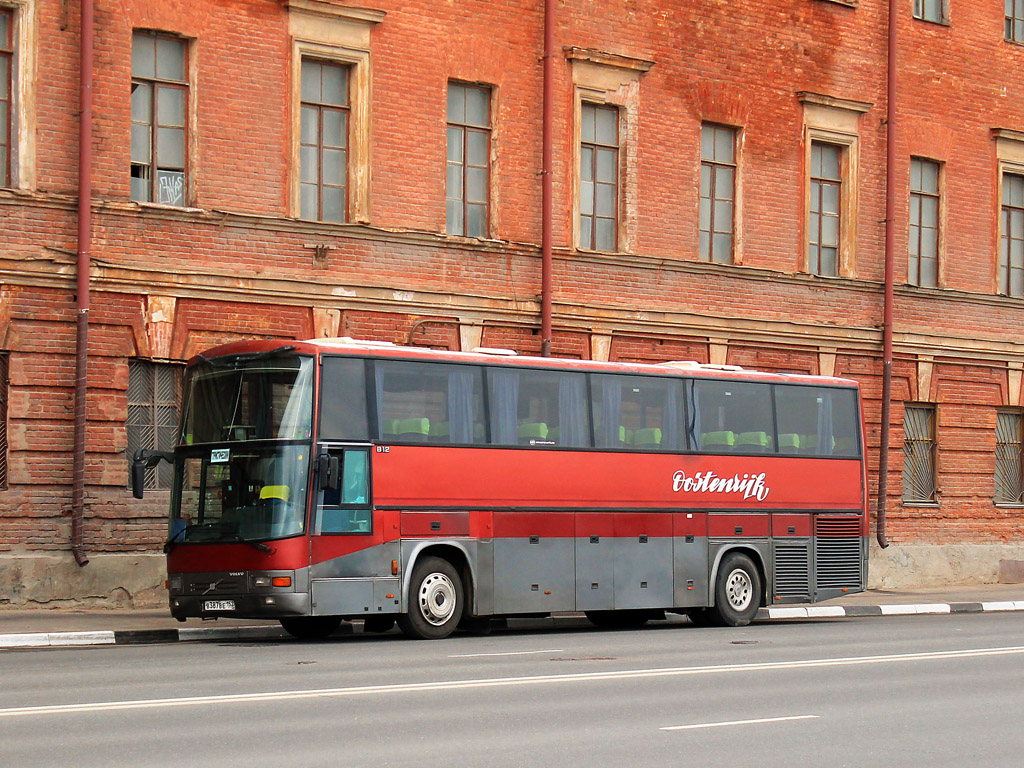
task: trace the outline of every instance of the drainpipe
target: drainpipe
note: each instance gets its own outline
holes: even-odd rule
[[[79,148],[78,233],[76,311],[76,353],[74,422],[71,551],[78,565],[85,566],[89,561],[84,551],[83,534],[85,485],[86,411],[88,347],[88,324],[90,296],[89,276],[91,241],[91,153],[94,0],[82,0],[80,39],[80,103]]]
[[[897,28],[899,14],[899,0],[889,0],[888,15],[886,143],[886,190],[883,316],[883,362],[882,407],[880,431],[878,497],[876,521],[876,539],[881,548],[886,548],[889,544],[886,534],[886,524],[892,382],[895,237],[895,219],[896,187],[895,182],[896,150]]]
[[[553,149],[554,75],[553,71],[555,0],[544,0],[543,105],[542,122],[542,233],[541,294],[541,354],[545,357],[551,357],[552,323],[552,265]]]

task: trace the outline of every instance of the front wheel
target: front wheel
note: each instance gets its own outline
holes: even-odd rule
[[[449,636],[457,627],[462,617],[464,606],[464,593],[461,579],[455,567],[447,561],[436,557],[426,557],[417,563],[411,577],[407,613],[399,614],[397,620],[400,628],[407,636],[418,639],[439,639]]]
[[[716,582],[714,607],[710,609],[710,616],[717,625],[734,627],[746,626],[754,619],[760,606],[761,588],[760,573],[748,555],[736,552],[726,555],[721,562]]]

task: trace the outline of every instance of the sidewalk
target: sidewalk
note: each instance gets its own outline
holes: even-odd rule
[[[215,621],[189,620],[183,623],[172,618],[166,609],[115,611],[99,609],[40,609],[0,609],[0,649],[84,645],[160,643],[186,641],[247,639],[274,639],[288,636],[276,621],[221,618]],[[761,609],[757,621],[811,618],[832,618],[981,612],[986,611],[1024,611],[1024,584],[995,584],[898,591],[872,590],[816,604],[781,606]],[[563,614],[547,619],[511,619],[508,625],[517,629],[587,625],[581,614]],[[358,626],[346,622],[338,632],[342,634],[357,632]]]

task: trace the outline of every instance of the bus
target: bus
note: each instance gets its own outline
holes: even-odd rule
[[[581,612],[600,627],[631,627],[676,612],[701,625],[744,626],[765,606],[826,600],[865,589],[868,525],[862,415],[856,381],[686,362],[640,364],[529,357],[498,349],[451,352],[342,338],[289,342],[269,340],[233,342],[199,354],[186,367],[179,440],[173,451],[136,453],[131,471],[135,495],[140,498],[146,474],[162,459],[173,463],[174,477],[166,544],[170,612],[174,617],[275,619],[296,638],[325,638],[344,621],[363,620],[365,632],[401,628],[411,638],[442,639],[458,628],[486,632],[495,618]]]

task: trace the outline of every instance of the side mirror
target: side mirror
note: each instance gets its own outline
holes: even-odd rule
[[[133,497],[141,500],[144,496],[145,472],[145,462],[137,455],[131,466],[131,482]]]
[[[317,468],[319,488],[322,490],[326,489],[335,490],[339,488],[340,484],[340,462],[338,456],[329,454],[322,454],[318,457]]]

